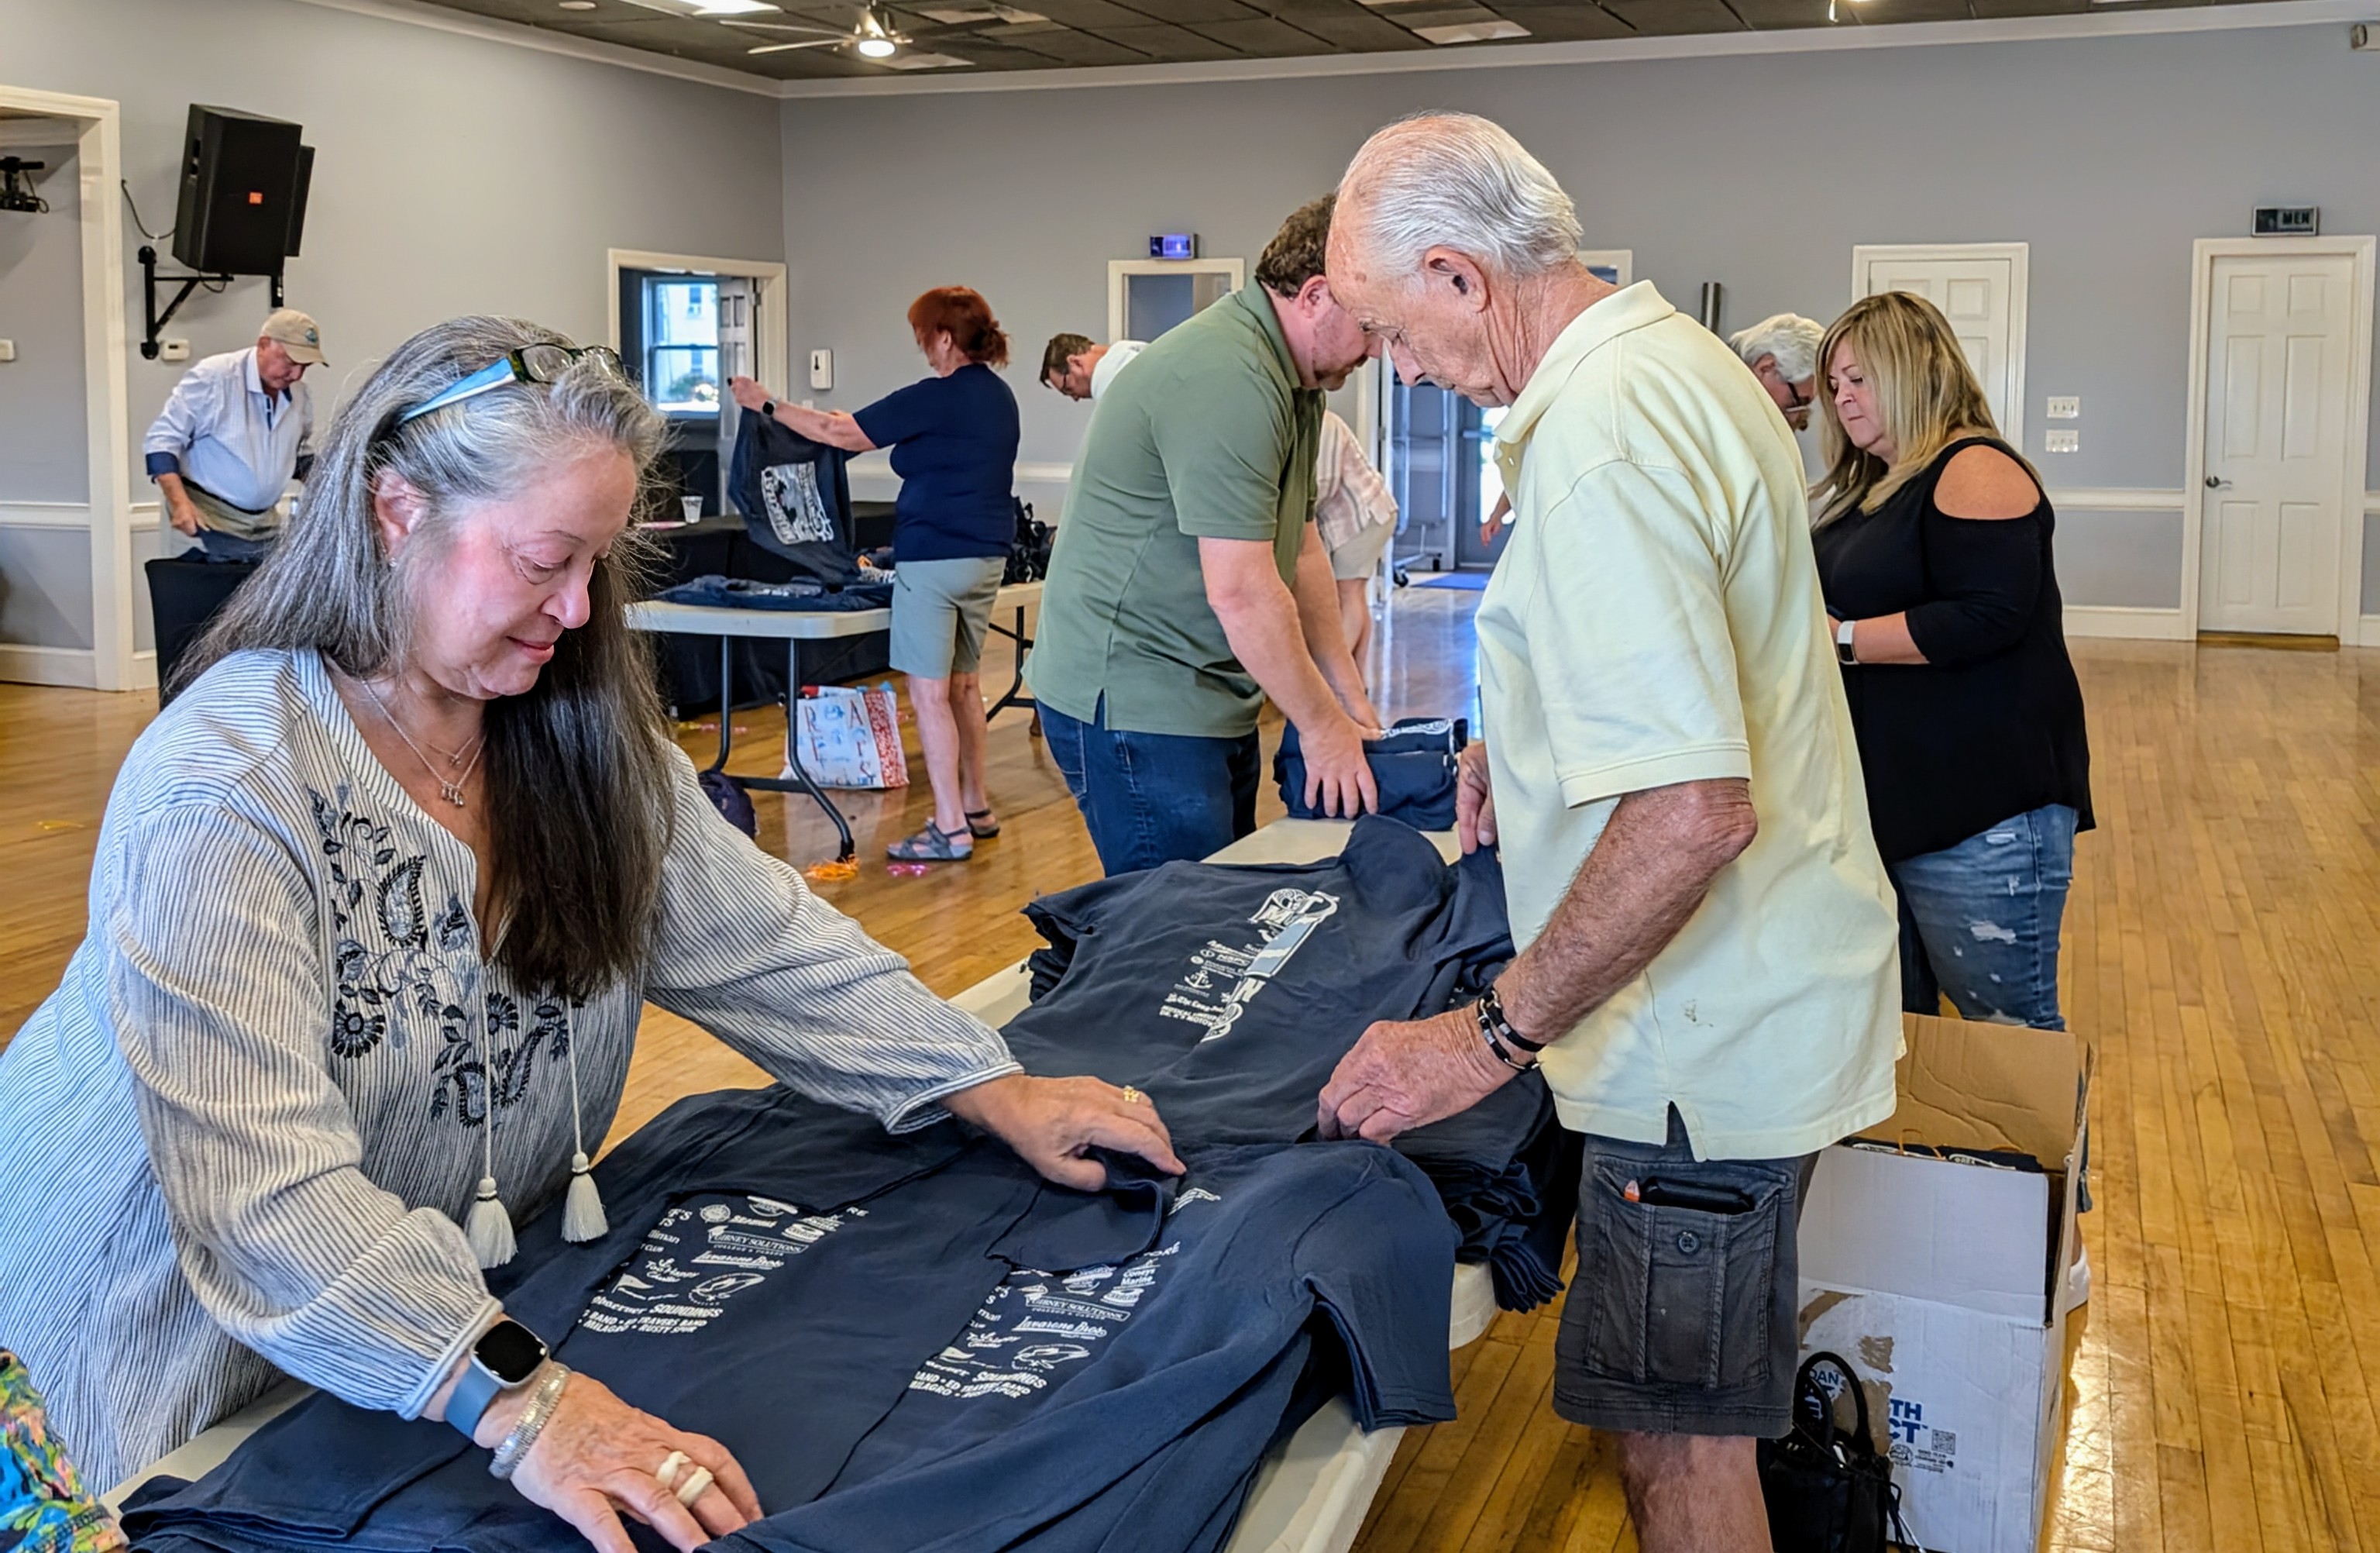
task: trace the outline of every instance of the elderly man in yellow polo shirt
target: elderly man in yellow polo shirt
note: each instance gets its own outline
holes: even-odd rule
[[[1560,1320],[1553,1404],[1563,1417],[1618,1433],[1622,1477],[1645,1553],[1747,1553],[1770,1547],[1753,1442],[1786,1432],[1796,1350],[1796,1220],[1817,1150],[1893,1111],[1899,1031],[1895,903],[1870,832],[1855,746],[1814,567],[1799,459],[1779,408],[1725,343],[1671,308],[1647,283],[1616,290],[1576,262],[1580,228],[1569,198],[1518,142],[1487,119],[1440,114],[1391,124],[1367,141],[1343,177],[1326,267],[1332,291],[1413,381],[1427,377],[1484,405],[1507,405],[1496,448],[1517,513],[1509,548],[1475,616],[1487,746],[1468,752],[1458,822],[1465,849],[1500,840],[1518,957],[1483,1004],[1424,1022],[1373,1025],[1319,1097],[1322,1132],[1380,1139],[1460,1110],[1540,1062],[1565,1124],[1586,1135],[1576,1277]]]

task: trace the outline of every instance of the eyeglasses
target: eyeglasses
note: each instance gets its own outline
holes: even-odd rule
[[[1789,401],[1784,408],[1789,411],[1806,408],[1814,403],[1814,394],[1806,392],[1794,381],[1782,379],[1790,397]],[[1811,380],[1815,385],[1815,378]]]
[[[516,350],[481,370],[467,375],[431,398],[399,414],[393,425],[402,425],[426,414],[514,383],[550,384],[559,379],[577,361],[589,359],[614,376],[625,376],[618,353],[603,346],[574,347],[540,343]]]

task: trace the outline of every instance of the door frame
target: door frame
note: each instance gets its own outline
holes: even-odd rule
[[[1126,277],[1133,275],[1191,274],[1219,275],[1224,276],[1232,292],[1245,288],[1245,261],[1241,258],[1201,258],[1187,260],[1111,259],[1108,263],[1108,330],[1103,343],[1111,344],[1126,336]]]
[[[136,651],[135,637],[128,351],[122,229],[120,109],[116,101],[0,86],[0,108],[20,116],[71,124],[77,154],[88,495],[81,514],[89,534],[91,645],[87,654],[72,648],[0,648],[0,665],[13,679],[115,691],[143,690],[155,684],[155,653]],[[28,526],[75,527],[68,508],[49,508],[34,520],[30,504],[14,504]],[[9,130],[6,144],[23,135],[57,131]]]
[[[1855,245],[1852,251],[1852,295],[1854,302],[1871,294],[1867,282],[1870,267],[1878,260],[1910,262],[2007,259],[2011,265],[2010,366],[2012,390],[2006,422],[1998,428],[2004,439],[2022,453],[2026,447],[2024,433],[2027,387],[2026,340],[2029,334],[2029,242],[1983,242],[1888,245]]]
[[[2199,630],[2204,537],[2204,443],[2213,267],[2216,259],[2275,254],[2351,258],[2349,402],[2340,472],[2337,637],[2344,644],[2355,644],[2360,630],[2373,354],[2375,237],[2368,235],[2300,238],[2212,238],[2193,240],[2183,499],[2181,601],[2183,637],[2193,638]]]
[[[623,271],[630,270],[748,278],[757,286],[756,304],[764,322],[754,342],[756,375],[760,382],[795,397],[804,387],[789,381],[790,318],[786,311],[787,270],[783,263],[727,259],[610,248],[606,257],[607,342],[615,352],[621,348],[620,280]],[[769,324],[772,311],[778,322]]]

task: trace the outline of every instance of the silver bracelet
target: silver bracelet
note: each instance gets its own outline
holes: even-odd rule
[[[558,1362],[549,1362],[545,1372],[508,1435],[496,1446],[489,1467],[490,1474],[500,1480],[510,1480],[554,1413],[571,1372]]]

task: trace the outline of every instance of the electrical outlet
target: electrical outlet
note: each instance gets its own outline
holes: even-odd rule
[[[2046,402],[2046,418],[2053,420],[2069,420],[2079,419],[2081,412],[2079,397],[2050,397]]]
[[[2073,453],[2079,451],[2079,432],[2074,430],[2050,430],[2045,433],[2044,446],[2045,452],[2053,454],[2063,453]]]
[[[190,347],[188,339],[166,339],[160,342],[159,359],[167,361],[183,361],[189,358]]]
[[[16,360],[16,349],[14,341],[9,339],[0,339],[0,362],[10,362]]]

